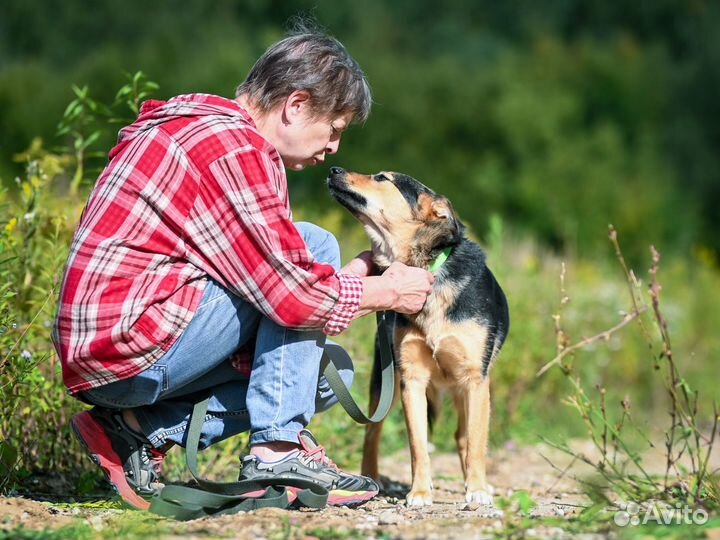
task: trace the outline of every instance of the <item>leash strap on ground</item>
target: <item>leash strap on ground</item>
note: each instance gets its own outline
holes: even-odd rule
[[[223,515],[269,507],[287,508],[291,505],[287,490],[291,487],[296,497],[292,505],[313,508],[324,508],[330,495],[326,489],[311,481],[280,476],[260,481],[215,482],[201,478],[197,468],[197,458],[202,428],[207,412],[209,399],[205,399],[194,406],[189,425],[186,449],[186,459],[187,467],[199,487],[168,485],[152,497],[150,511],[159,515],[180,520],[188,520],[210,515]],[[358,423],[378,422],[384,418],[392,405],[394,390],[394,357],[390,339],[391,329],[385,312],[378,312],[377,317],[380,358],[381,380],[380,397],[376,409],[369,418],[359,408],[339,374],[331,354],[325,351],[327,364],[323,373],[345,411]]]
[[[232,514],[267,507],[288,508],[291,504],[288,495],[288,488],[294,488],[296,498],[291,505],[314,508],[322,508],[326,506],[329,494],[326,489],[311,481],[279,475],[272,479],[257,481],[215,482],[201,478],[197,469],[197,457],[202,427],[205,420],[209,398],[195,405],[189,425],[186,452],[186,461],[188,469],[197,483],[198,488],[176,485],[167,485],[151,499],[150,512],[180,520],[188,520],[210,515]],[[248,497],[251,492],[254,496]]]
[[[393,402],[395,383],[395,375],[394,356],[391,341],[392,329],[390,325],[389,317],[386,312],[377,312],[376,316],[380,355],[381,383],[379,400],[376,408],[370,417],[366,416],[359,407],[341,378],[330,353],[326,349],[324,354],[327,358],[326,366],[324,372],[325,377],[339,402],[348,414],[357,422],[363,424],[379,422],[385,418]]]

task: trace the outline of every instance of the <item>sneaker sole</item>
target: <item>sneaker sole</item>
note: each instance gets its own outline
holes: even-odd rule
[[[88,411],[75,415],[71,420],[72,428],[89,456],[103,471],[108,480],[123,501],[135,508],[142,510],[149,510],[150,502],[139,496],[128,483],[119,457],[113,449],[110,440],[107,436],[102,425],[95,420]]]
[[[362,504],[375,497],[379,493],[376,491],[357,492],[341,490],[332,490],[329,495],[327,504],[331,506],[349,506]],[[300,488],[290,486],[286,486],[289,504],[292,504],[297,498],[297,494]],[[266,490],[264,489],[244,494],[245,497],[251,498],[255,498],[263,496]]]
[[[358,505],[366,502],[375,497],[379,493],[376,491],[366,491],[362,492],[339,490],[331,490],[328,500],[328,505],[333,506],[343,506]]]

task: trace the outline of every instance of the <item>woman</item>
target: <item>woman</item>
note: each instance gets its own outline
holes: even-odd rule
[[[363,502],[379,491],[372,479],[339,471],[305,428],[314,414],[337,401],[319,374],[325,336],[341,333],[353,319],[380,309],[409,313],[419,312],[432,286],[432,273],[395,263],[380,276],[368,276],[372,264],[365,252],[341,269],[338,242],[327,232],[311,224],[293,223],[284,168],[296,170],[319,163],[338,150],[343,131],[354,121],[365,121],[371,108],[370,90],[361,68],[336,39],[303,27],[269,48],[256,63],[232,100],[203,93],[144,103],[136,122],[120,131],[118,142],[89,199],[73,241],[67,265],[53,338],[62,360],[64,381],[71,393],[95,407],[72,418],[74,431],[125,501],[141,509],[159,486],[159,463],[171,444],[185,445],[188,419],[195,401],[210,396],[210,406],[200,444],[205,447],[243,431],[250,431],[250,455],[243,459],[242,479],[263,478],[291,471],[328,487],[331,504]],[[349,384],[353,377],[349,357],[343,375]]]

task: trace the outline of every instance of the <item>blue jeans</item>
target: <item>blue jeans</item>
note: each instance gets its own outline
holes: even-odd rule
[[[324,346],[336,348],[336,356],[342,359],[338,368],[345,383],[350,387],[353,377],[352,361],[337,344],[327,343],[321,330],[302,331],[285,328],[265,317],[251,305],[210,279],[198,310],[184,332],[167,353],[154,364],[136,376],[84,392],[83,398],[96,405],[113,408],[132,408],[146,437],[156,448],[169,441],[185,446],[189,417],[196,402],[211,397],[201,437],[202,448],[239,433],[250,430],[250,445],[274,441],[298,442],[298,432],[306,427],[315,413],[326,410],[337,402],[326,380],[321,375],[320,365]],[[310,223],[296,223],[297,227],[315,259],[339,269],[340,255],[338,243],[330,233]],[[254,339],[255,349],[250,378],[245,377],[232,367],[228,357]]]

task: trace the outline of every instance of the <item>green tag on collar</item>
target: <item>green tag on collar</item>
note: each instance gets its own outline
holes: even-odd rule
[[[429,266],[428,271],[433,273],[437,272],[444,263],[445,263],[452,251],[452,247],[447,247],[439,254]]]

